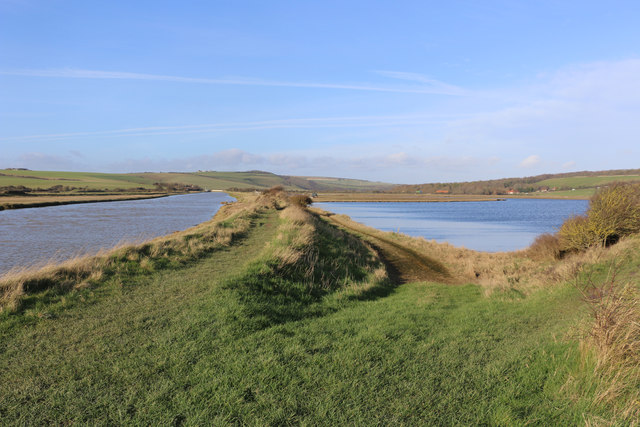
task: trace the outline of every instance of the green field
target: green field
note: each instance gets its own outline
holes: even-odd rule
[[[196,185],[208,190],[226,190],[234,188],[244,188],[267,189],[280,184],[288,190],[356,191],[372,191],[390,188],[392,184],[349,179],[284,176],[266,172],[255,171],[247,172],[208,172],[186,173],[151,173],[116,174],[96,173],[16,170],[0,170],[0,187],[13,186],[23,186],[36,189],[44,189],[59,185],[67,187],[86,188],[93,190],[131,189],[141,187],[145,189],[153,189],[155,183],[174,183]]]
[[[489,287],[462,276],[443,254],[441,260],[451,272],[449,284],[427,281],[398,281],[389,272],[390,265],[360,239],[320,217],[290,205],[282,211],[283,199],[262,198],[224,207],[217,220],[146,245],[118,250],[101,261],[80,262],[13,282],[23,293],[12,293],[0,282],[5,308],[0,314],[0,415],[4,424],[33,425],[49,424],[276,425],[478,425],[570,425],[616,419],[612,407],[593,403],[597,380],[580,355],[578,328],[590,315],[576,287],[567,281],[532,289],[509,271],[520,268],[520,274],[541,275],[534,264],[518,255],[495,255],[495,270],[509,275],[505,287]],[[640,264],[640,240],[628,241],[623,276],[632,278]],[[583,266],[583,274],[597,280],[606,274],[606,263]],[[402,253],[402,241],[395,233],[378,233]],[[546,271],[553,266],[539,264]]]
[[[73,187],[86,187],[90,189],[108,189],[110,190],[118,188],[128,189],[138,187],[153,188],[153,181],[145,178],[132,175],[122,174],[89,173],[79,172],[36,171],[8,170],[0,170],[0,187],[9,186],[23,186],[31,188],[49,188],[58,185]]]
[[[596,187],[614,182],[629,182],[640,181],[640,175],[619,175],[617,176],[581,176],[562,178],[558,178],[543,180],[535,183],[536,186],[545,186],[563,188],[575,188]]]

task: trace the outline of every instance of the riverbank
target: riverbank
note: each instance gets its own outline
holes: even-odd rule
[[[587,200],[593,195],[593,191],[578,191],[572,192],[561,192],[534,193],[526,194],[492,196],[476,195],[438,194],[389,193],[361,193],[357,192],[341,193],[317,193],[313,198],[313,202],[391,202],[395,203],[410,202],[424,202],[428,203],[441,202],[466,202],[489,201],[503,201],[508,198],[521,199],[558,199]]]
[[[313,202],[452,202],[475,201],[500,201],[504,199],[503,197],[489,196],[465,195],[427,194],[382,193],[366,193],[353,192],[349,193],[317,193],[313,198]]]
[[[225,205],[211,222],[141,245],[123,248],[97,259],[87,260],[18,278],[0,285],[4,310],[0,313],[0,413],[7,424],[311,424],[478,425],[562,424],[571,425],[604,420],[623,422],[611,407],[594,401],[595,371],[584,370],[577,328],[589,316],[580,294],[569,278],[581,274],[595,280],[606,273],[606,261],[615,255],[634,268],[638,260],[638,241],[624,241],[618,254],[602,249],[597,256],[535,261],[525,253],[485,254],[369,229],[340,216],[308,210],[278,191]]]
[[[32,208],[74,204],[121,201],[130,200],[139,200],[166,197],[173,194],[165,193],[149,193],[145,194],[119,194],[97,195],[53,195],[21,196],[0,196],[0,211],[10,209],[15,209]]]

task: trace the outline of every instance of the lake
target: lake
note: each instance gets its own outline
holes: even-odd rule
[[[141,200],[76,204],[47,207],[0,211],[0,275],[15,267],[21,267],[51,260],[64,260],[79,254],[94,253],[101,249],[110,248],[121,242],[138,242],[185,229],[208,220],[217,212],[223,202],[235,200],[224,193],[199,193]]]
[[[565,219],[573,215],[584,213],[588,207],[588,200],[514,199],[502,201],[418,203],[408,202],[403,203],[339,202],[314,203],[313,206],[329,211],[350,216],[353,220],[384,231],[394,231],[417,237],[421,237],[481,251],[495,252],[522,249],[530,245],[538,235],[548,232],[555,232]]]

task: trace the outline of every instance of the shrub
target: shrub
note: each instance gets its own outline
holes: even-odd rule
[[[595,194],[591,200],[588,215],[592,230],[595,235],[603,246],[609,244],[614,243],[621,237],[640,232],[640,185],[618,183],[610,186]]]
[[[309,196],[305,195],[291,195],[289,199],[291,204],[305,207],[311,204],[312,200]]]
[[[586,249],[592,246],[605,246],[615,243],[622,237],[640,232],[640,184],[616,183],[596,193],[591,199],[587,215],[571,217],[563,224],[558,232],[560,246],[563,251],[577,251]]]
[[[263,191],[262,194],[267,195],[275,195],[279,193],[284,192],[284,187],[281,185],[277,185],[275,186],[274,186],[269,189]]]
[[[558,232],[559,243],[561,251],[576,251],[585,250],[593,245],[597,242],[597,238],[590,229],[590,223],[587,215],[572,216],[564,222]]]
[[[556,236],[548,232],[537,237],[528,250],[529,256],[536,259],[558,259],[561,255],[560,239]]]

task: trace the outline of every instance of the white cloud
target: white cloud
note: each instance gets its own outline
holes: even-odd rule
[[[528,85],[496,90],[493,95],[483,98],[461,100],[460,106],[474,111],[467,117],[450,121],[446,126],[443,138],[458,142],[457,149],[476,154],[482,152],[503,157],[510,157],[513,164],[530,155],[530,147],[534,147],[539,157],[546,159],[573,157],[573,161],[582,168],[594,170],[636,167],[640,158],[632,156],[619,156],[619,152],[637,145],[636,135],[640,134],[640,89],[640,58],[621,61],[603,62],[569,67],[538,77],[537,81]],[[557,168],[546,170],[551,173],[562,166],[561,162],[546,161],[535,165]],[[532,159],[519,166],[534,167]],[[476,105],[470,105],[475,99]]]
[[[575,167],[576,166],[576,162],[574,161],[568,161],[562,164],[562,166],[563,169],[571,169]]]
[[[405,165],[411,161],[411,157],[404,152],[397,152],[399,153],[394,153],[386,156],[386,161],[391,164],[401,165]]]
[[[526,158],[520,162],[520,166],[526,168],[530,168],[539,165],[541,160],[539,156],[537,155],[531,155]]]

